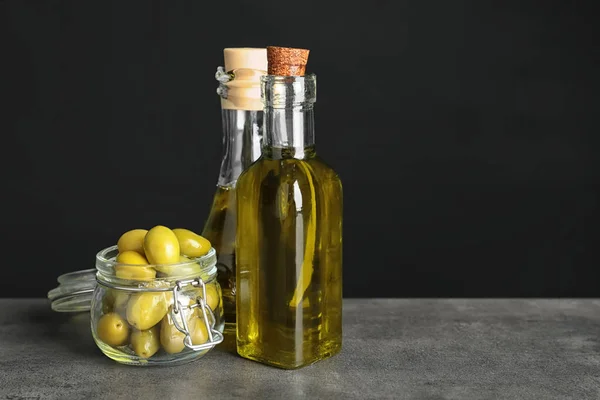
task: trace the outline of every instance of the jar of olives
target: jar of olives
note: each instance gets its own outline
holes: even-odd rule
[[[217,281],[216,252],[207,239],[186,229],[171,229],[159,225],[149,230],[135,229],[124,233],[119,239],[116,246],[106,248],[96,255],[96,268],[64,274],[58,278],[59,286],[48,293],[53,310],[60,312],[73,312],[90,311],[91,327],[93,338],[103,353],[112,359],[124,364],[148,366],[181,364],[198,359],[223,340],[224,319],[221,289]]]
[[[188,362],[199,358],[224,339],[222,335],[224,324],[220,288],[216,280],[216,251],[212,248],[203,256],[196,258],[181,257],[178,263],[146,265],[135,257],[143,257],[138,253],[120,252],[116,245],[99,252],[96,257],[96,275],[97,285],[93,293],[91,303],[91,327],[94,340],[103,353],[113,360],[126,364],[139,365],[170,365]]]

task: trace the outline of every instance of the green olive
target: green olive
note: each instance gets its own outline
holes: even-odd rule
[[[144,250],[148,261],[152,264],[159,265],[170,264],[179,262],[180,256],[180,246],[176,235],[168,227],[158,225],[152,228],[146,235],[144,241]]]
[[[161,322],[160,333],[160,342],[163,348],[167,353],[172,354],[178,353],[182,351],[185,346],[183,342],[185,335],[176,328],[173,322],[170,311],[164,317]]]
[[[199,345],[203,344],[207,342],[209,338],[207,329],[203,318],[194,317],[193,325],[194,327],[191,333],[191,340],[193,345]]]
[[[137,265],[147,265],[149,264],[147,260],[144,256],[137,252],[133,251],[125,251],[119,253],[116,258],[116,262],[120,264]]]
[[[112,291],[112,295],[114,299],[113,307],[113,311],[124,317],[126,316],[126,312],[127,306],[130,296],[127,292],[116,290]]]
[[[185,348],[184,341],[185,335],[176,328],[172,319],[170,311],[163,319],[161,323],[160,338],[161,344],[167,353],[173,354],[181,352]],[[208,333],[203,319],[192,314],[187,317],[188,324],[188,328],[190,331],[190,337],[193,345],[197,345],[206,343],[208,339]]]
[[[126,316],[126,309],[128,300],[130,295],[126,292],[118,290],[112,289],[107,289],[104,294],[102,301],[103,314],[106,314],[110,312],[115,312],[122,316]]]
[[[221,301],[221,296],[220,292],[216,283],[206,285],[206,297],[207,295],[206,301],[210,308],[214,311],[216,310]]]
[[[144,255],[144,247],[143,249],[144,238],[148,232],[147,230],[143,229],[135,229],[124,233],[118,240],[117,245],[119,253],[127,251],[133,251],[137,252],[142,255]]]
[[[206,296],[206,301],[207,305],[211,308],[211,310],[215,311],[220,303],[221,299],[221,296],[219,292],[218,287],[216,283],[205,284]],[[195,295],[198,297],[202,297],[202,289],[198,287],[195,291]],[[195,303],[196,299],[192,297],[191,302]]]
[[[148,358],[155,354],[160,348],[160,329],[158,325],[157,325],[152,328],[148,330],[134,330],[131,335],[131,346],[134,352],[139,356],[143,358]]]
[[[113,311],[114,311],[114,307],[115,299],[114,293],[111,289],[107,289],[104,294],[101,301],[102,307],[102,314],[107,314]]]
[[[127,304],[127,308],[126,312],[127,320],[132,326],[139,330],[145,330],[149,329],[161,321],[167,312],[169,304],[167,302],[165,294],[161,292],[146,292],[133,294]]]
[[[109,313],[102,316],[99,320],[97,326],[97,335],[101,341],[111,346],[120,346],[126,344],[129,334],[129,327],[124,319],[118,313]]]
[[[185,256],[181,255],[178,264],[160,265],[156,266],[156,270],[163,276],[171,277],[175,276],[180,277],[191,277],[200,275],[201,268],[198,262],[195,262]],[[180,263],[187,263],[183,265]]]
[[[211,247],[210,241],[203,237],[189,230],[180,228],[172,229],[177,238],[180,246],[180,250],[183,255],[190,257],[199,257],[204,255],[208,253]]]
[[[150,281],[156,277],[156,272],[154,268],[150,267],[146,267],[142,266],[149,264],[145,257],[134,251],[124,251],[126,252],[119,253],[116,259],[117,264],[114,268],[116,277],[123,279],[145,281]],[[123,264],[125,265],[118,265]]]

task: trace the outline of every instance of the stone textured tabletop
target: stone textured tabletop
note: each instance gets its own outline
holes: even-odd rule
[[[532,300],[352,299],[344,302],[344,348],[339,355],[308,367],[293,371],[280,370],[242,359],[234,354],[230,343],[224,343],[199,361],[176,367],[145,368],[120,365],[103,356],[92,341],[88,314],[69,315],[54,313],[45,299],[0,299],[0,399],[78,399],[99,398],[122,399],[211,399],[224,398],[257,399],[433,399],[600,399],[600,300]]]

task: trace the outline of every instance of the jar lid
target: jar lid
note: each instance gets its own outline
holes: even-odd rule
[[[57,278],[59,285],[48,292],[48,298],[51,302],[51,307],[54,311],[61,312],[80,312],[89,311],[91,307],[91,302],[94,290],[97,284],[96,277],[96,269],[88,269],[68,273],[61,275]]]

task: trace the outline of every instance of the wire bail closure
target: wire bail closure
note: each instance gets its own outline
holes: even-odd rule
[[[214,329],[216,319],[213,312],[206,302],[206,289],[204,281],[200,278],[194,278],[196,279],[178,280],[173,288],[173,306],[171,312],[171,317],[176,328],[178,330],[185,335],[183,342],[186,347],[194,351],[199,351],[212,348],[223,341],[224,337],[218,330]],[[185,309],[192,310],[199,307],[202,312],[209,339],[206,343],[198,345],[192,345],[191,336],[185,313]],[[179,293],[185,286],[202,287],[202,296],[196,299],[196,303],[191,305],[185,306],[179,301]],[[178,314],[181,314],[181,325],[178,319]]]

